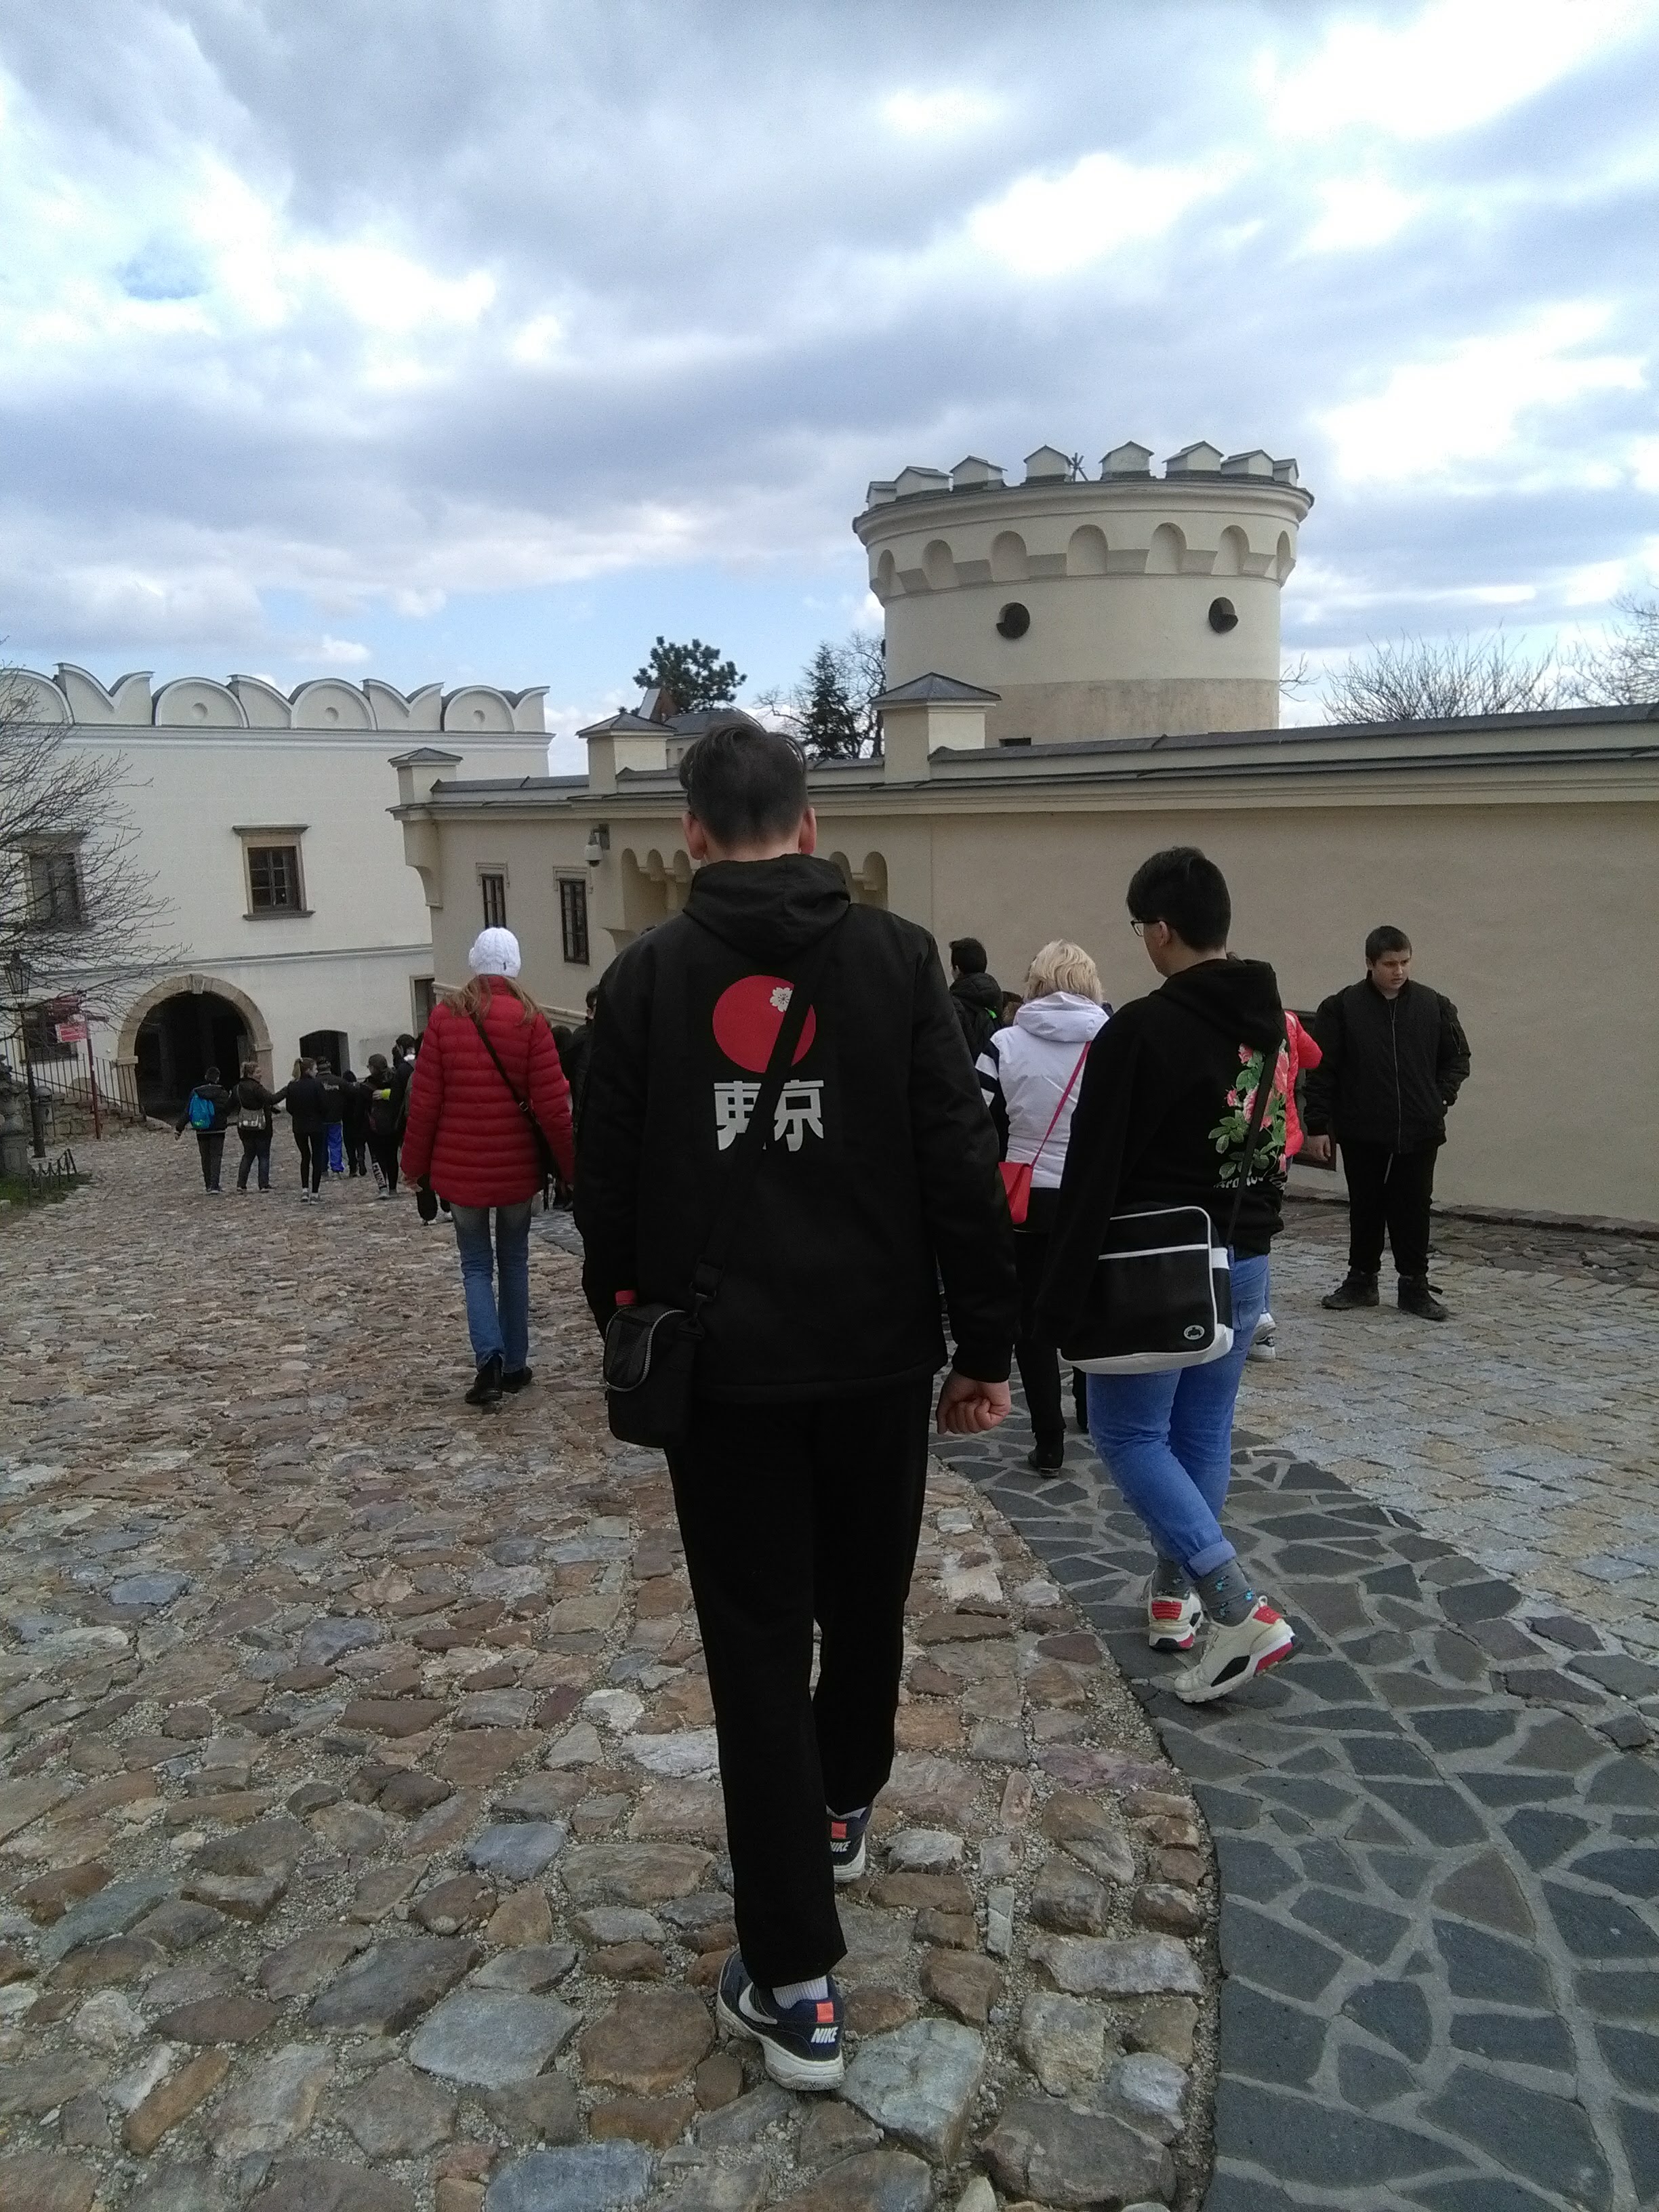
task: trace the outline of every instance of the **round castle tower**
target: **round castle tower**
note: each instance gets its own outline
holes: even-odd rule
[[[1276,726],[1279,719],[1279,588],[1296,562],[1297,527],[1312,504],[1292,460],[1275,460],[1261,450],[1226,457],[1203,442],[1182,450],[1154,477],[1150,449],[1131,442],[1105,455],[1098,479],[1083,477],[1073,459],[1048,446],[1027,457],[1024,482],[1007,485],[1000,466],[970,456],[950,471],[909,466],[896,480],[872,482],[854,526],[869,554],[871,588],[884,608],[888,689],[934,672],[1000,695],[987,715],[987,741],[1042,743]]]

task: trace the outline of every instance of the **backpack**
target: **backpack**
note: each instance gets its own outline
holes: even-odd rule
[[[189,1118],[191,1127],[199,1133],[205,1133],[212,1132],[216,1118],[216,1105],[200,1089],[192,1091],[189,1102]]]

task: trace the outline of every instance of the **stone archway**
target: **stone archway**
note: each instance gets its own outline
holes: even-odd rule
[[[218,976],[198,972],[171,975],[155,984],[134,1001],[121,1022],[114,1061],[118,1066],[137,1066],[137,1035],[145,1020],[169,1000],[180,996],[210,994],[228,1002],[243,1018],[258,1062],[260,1080],[270,1085],[272,1079],[272,1041],[268,1024],[258,1005],[239,988]]]

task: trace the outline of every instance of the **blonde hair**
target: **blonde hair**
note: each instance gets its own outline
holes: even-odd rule
[[[1096,964],[1086,951],[1070,940],[1054,940],[1043,946],[1034,957],[1026,978],[1025,994],[1028,1000],[1061,991],[1102,1003],[1103,995]]]
[[[545,1015],[532,994],[515,980],[500,975],[472,975],[464,986],[440,989],[440,1002],[467,1020],[483,1017],[495,991],[503,992],[517,999],[522,1006],[521,1019],[527,1022]]]

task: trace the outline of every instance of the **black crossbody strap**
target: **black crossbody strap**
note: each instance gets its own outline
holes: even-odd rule
[[[834,938],[845,917],[844,913],[812,945],[791,983],[791,995],[748,1121],[739,1139],[698,1261],[693,1270],[694,1313],[717,1296],[733,1237],[773,1129],[778,1104]]]
[[[535,1134],[549,1161],[556,1159],[553,1148],[542,1128],[528,1098],[520,1095],[507,1073],[482,1021],[477,1013],[472,1013],[471,1019],[520,1112]]]
[[[1285,1035],[1282,1031],[1279,1038],[1268,1052],[1264,1050],[1262,1073],[1259,1080],[1231,1207],[1224,1242],[1230,1249],[1233,1243],[1238,1216],[1276,1081],[1279,1054],[1285,1048]]]

